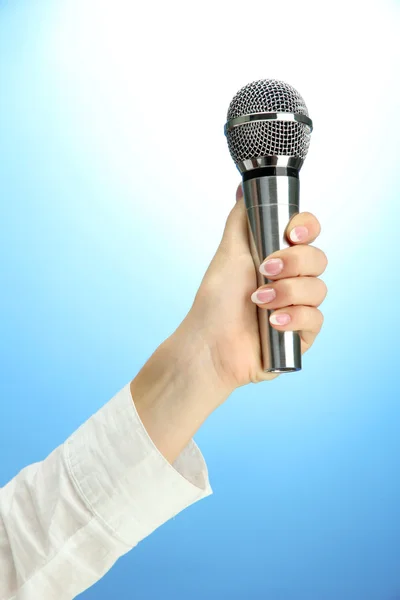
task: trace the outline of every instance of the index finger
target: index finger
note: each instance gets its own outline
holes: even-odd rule
[[[303,213],[296,214],[290,221],[286,229],[286,237],[291,244],[307,244],[312,242],[317,238],[321,231],[321,226],[317,218],[312,213],[306,212],[301,212]]]

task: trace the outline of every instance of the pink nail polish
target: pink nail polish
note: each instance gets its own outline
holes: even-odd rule
[[[258,290],[252,294],[251,299],[254,302],[258,304],[264,304],[270,302],[276,297],[276,293],[274,289],[270,288],[259,290]]]
[[[287,325],[291,320],[291,318],[289,314],[283,313],[279,313],[277,314],[273,313],[270,317],[270,321],[272,324],[279,325]]]
[[[236,201],[239,201],[243,196],[243,189],[242,184],[240,184],[237,189],[236,194]]]
[[[273,276],[279,274],[283,269],[283,262],[281,259],[277,258],[278,259],[270,259],[262,263],[259,268],[260,272],[264,275],[269,276]]]
[[[303,226],[298,226],[291,230],[291,231],[289,236],[291,241],[298,243],[301,242],[305,241],[308,237],[309,233],[307,227]]]

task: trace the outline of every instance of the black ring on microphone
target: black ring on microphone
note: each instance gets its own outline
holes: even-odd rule
[[[292,177],[299,178],[299,170],[292,167],[284,167],[266,166],[268,167],[263,167],[252,169],[243,173],[243,181],[247,181],[255,178],[273,176],[288,176]]]

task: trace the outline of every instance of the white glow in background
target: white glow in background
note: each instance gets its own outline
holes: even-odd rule
[[[351,237],[352,227],[343,222],[343,210],[350,224],[359,212],[376,223],[376,211],[366,211],[365,207],[376,202],[376,194],[382,194],[382,178],[369,174],[384,172],[390,175],[396,164],[396,135],[399,131],[399,121],[395,116],[399,103],[398,58],[398,4],[390,2],[285,2],[282,6],[257,0],[245,9],[242,2],[202,2],[197,5],[185,2],[149,3],[73,0],[60,3],[42,41],[44,50],[49,49],[48,64],[59,77],[60,100],[72,111],[78,111],[88,130],[92,144],[98,143],[99,158],[122,186],[135,190],[140,186],[144,193],[140,209],[166,228],[166,242],[171,243],[167,231],[171,226],[177,250],[189,244],[202,263],[207,262],[217,243],[239,179],[228,153],[222,130],[229,102],[239,88],[252,80],[267,77],[282,79],[297,88],[304,97],[314,124],[311,147],[302,174],[302,207],[317,213],[325,229],[322,241],[330,252],[340,253],[340,245],[335,243],[338,227],[344,236]]]
[[[36,41],[36,51],[46,70],[45,98],[53,94],[54,121],[71,153],[83,156],[87,174],[91,165],[118,192],[112,204],[87,207],[89,213],[105,211],[105,219],[114,219],[124,213],[142,221],[141,229],[147,228],[150,217],[160,245],[169,247],[169,260],[173,252],[177,268],[187,269],[187,259],[200,274],[215,251],[239,178],[228,152],[223,130],[228,103],[239,88],[254,79],[270,77],[284,80],[296,87],[304,97],[314,124],[311,147],[301,174],[301,209],[315,211],[324,228],[320,241],[332,261],[341,259],[345,246],[337,243],[337,236],[350,240],[354,235],[354,221],[363,213],[364,228],[377,225],[384,212],[374,209],[394,176],[399,122],[394,115],[399,102],[398,65],[398,4],[391,2],[286,3],[281,7],[265,2],[253,2],[248,10],[239,2],[203,2],[196,5],[184,2],[150,3],[66,0],[46,3]],[[21,3],[9,17],[18,19],[18,10],[28,11]],[[37,103],[43,102],[39,81]],[[67,141],[65,131],[72,135]]]

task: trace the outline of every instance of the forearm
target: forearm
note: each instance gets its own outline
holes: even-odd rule
[[[131,383],[131,394],[140,418],[150,437],[158,449],[170,463],[174,461],[206,419],[230,394],[233,390],[222,383],[216,374],[209,348],[200,337],[191,330],[189,325],[184,322],[171,337],[161,344]]]

